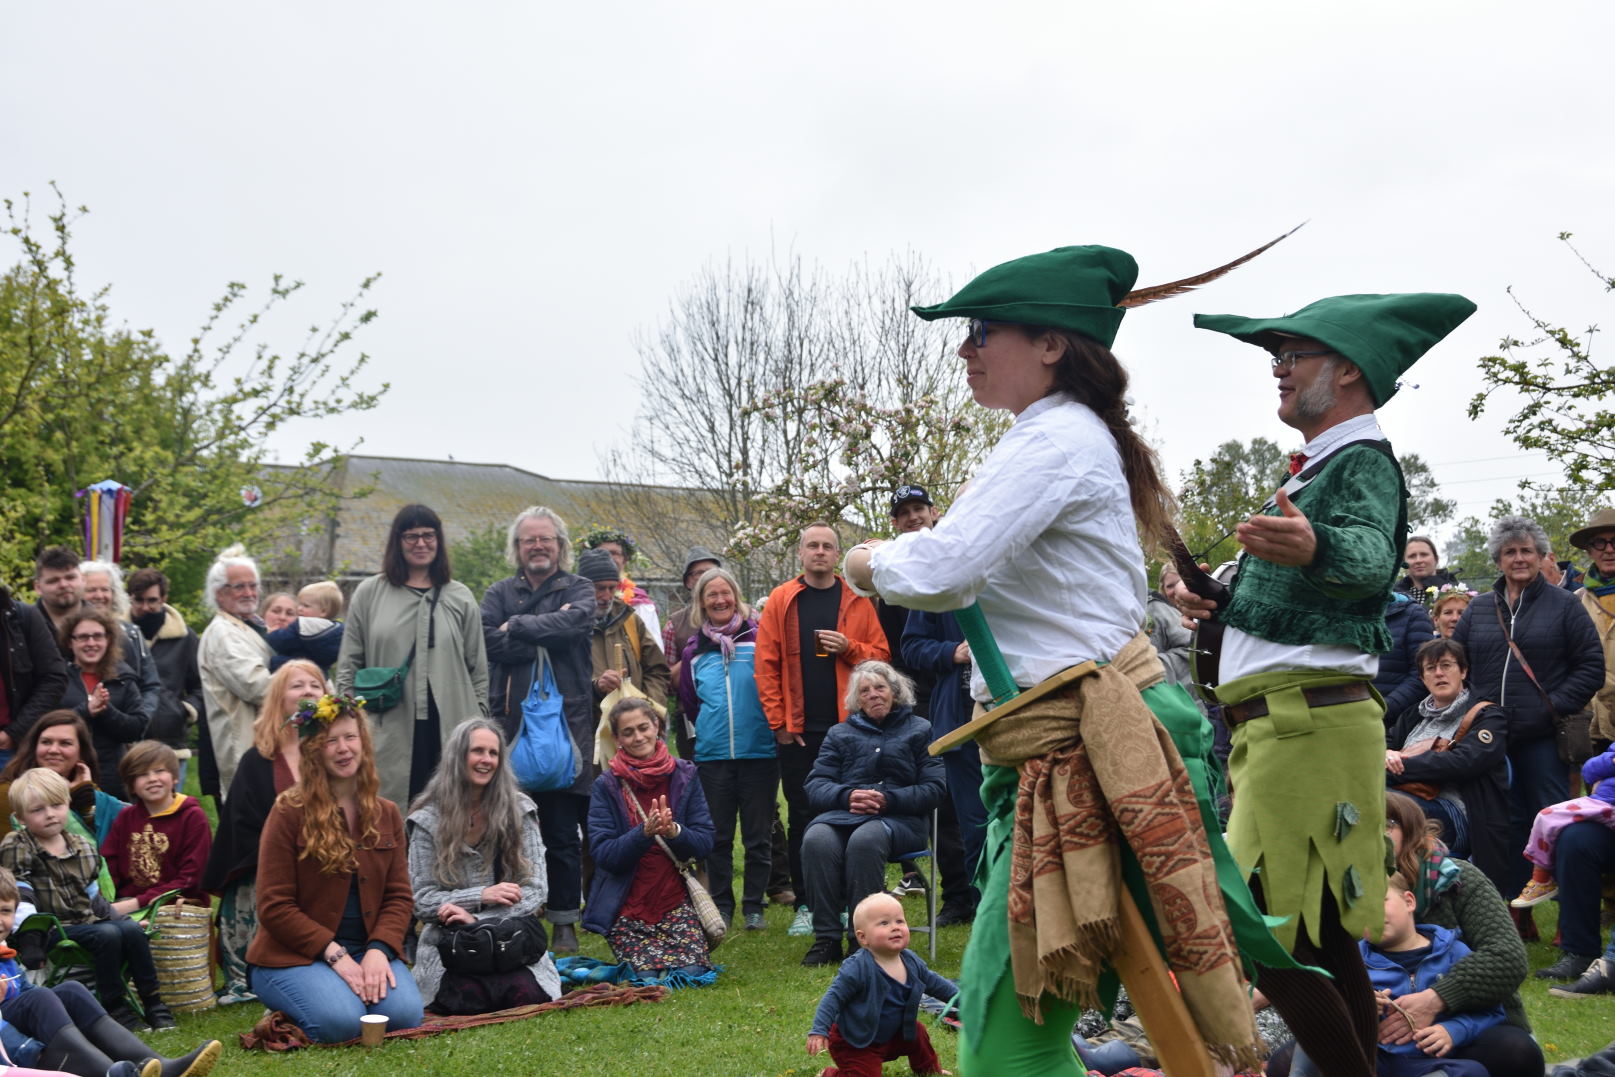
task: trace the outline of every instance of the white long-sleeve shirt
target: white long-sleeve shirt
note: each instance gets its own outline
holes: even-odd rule
[[[1023,411],[936,528],[906,534],[875,549],[871,561],[876,590],[889,602],[928,611],[952,611],[978,601],[1017,684],[1027,688],[1069,666],[1091,659],[1110,660],[1143,628],[1146,591],[1144,567],[1127,485],[1114,439],[1096,413],[1064,393],[1042,398]],[[971,677],[971,692],[978,701],[990,698],[978,669]]]

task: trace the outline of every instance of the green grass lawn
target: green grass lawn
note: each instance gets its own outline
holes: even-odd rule
[[[261,1005],[239,1005],[196,1016],[179,1015],[180,1029],[147,1037],[160,1051],[179,1052],[210,1036],[224,1041],[227,1049],[219,1071],[232,1074],[285,1074],[292,1065],[299,1074],[528,1074],[759,1075],[816,1074],[829,1058],[809,1058],[803,1046],[817,1003],[834,974],[834,966],[805,969],[798,962],[812,940],[785,935],[792,910],[769,907],[766,932],[740,932],[715,955],[725,969],[715,986],[674,991],[661,1003],[560,1012],[514,1023],[476,1028],[425,1039],[389,1042],[371,1052],[360,1048],[314,1048],[279,1056],[241,1050],[237,1038],[263,1014]],[[936,969],[955,978],[969,928],[956,926],[941,932]],[[952,1069],[956,1053],[956,1034],[933,1025],[933,1041],[945,1066]],[[584,954],[608,960],[611,954],[603,939],[582,934]],[[904,900],[913,917],[924,919],[922,898]],[[916,935],[916,948],[924,955],[925,938]]]
[[[735,932],[716,954],[724,969],[716,986],[674,991],[661,1003],[554,1013],[524,1021],[472,1029],[420,1040],[389,1042],[371,1052],[360,1048],[315,1048],[279,1055],[244,1051],[237,1040],[264,1012],[259,1005],[239,1005],[199,1015],[179,1015],[180,1029],[150,1036],[150,1043],[166,1053],[182,1053],[204,1037],[224,1040],[225,1054],[218,1072],[232,1074],[283,1074],[290,1065],[301,1074],[472,1074],[591,1075],[621,1074],[747,1077],[754,1075],[812,1075],[829,1062],[827,1056],[809,1058],[803,1045],[817,1003],[834,975],[834,967],[802,968],[798,962],[812,940],[785,935],[793,911],[769,906],[766,932]],[[1521,992],[1549,1063],[1591,1054],[1615,1039],[1615,996],[1569,1002],[1546,994],[1550,983],[1529,976]],[[969,927],[941,930],[936,970],[956,979]],[[931,1023],[933,1042],[945,1067],[955,1068],[957,1034]],[[1545,940],[1553,936],[1558,906],[1550,901],[1534,910]],[[580,931],[584,955],[611,960],[605,940]],[[1558,951],[1545,943],[1528,946],[1533,970],[1558,959]],[[915,897],[904,899],[911,921],[924,921],[923,900]],[[925,937],[916,933],[913,946],[924,956]],[[888,1074],[907,1073],[905,1063],[888,1065]],[[185,791],[197,793],[194,766]]]
[[[770,906],[765,933],[741,932],[717,952],[725,970],[714,987],[676,991],[661,1003],[556,1013],[525,1021],[473,1029],[422,1040],[389,1042],[369,1053],[359,1048],[316,1048],[279,1056],[241,1050],[236,1038],[261,1016],[261,1006],[235,1006],[196,1016],[180,1015],[180,1030],[150,1037],[157,1048],[175,1053],[206,1037],[220,1038],[227,1046],[220,1072],[247,1074],[285,1073],[285,1066],[295,1066],[299,1074],[562,1074],[627,1073],[739,1077],[817,1073],[826,1060],[808,1058],[802,1045],[817,1002],[833,975],[833,968],[803,969],[798,963],[810,940],[786,936],[791,911]],[[1531,977],[1523,989],[1527,1007],[1550,1062],[1582,1056],[1606,1046],[1615,1035],[1615,997],[1570,1002],[1546,995],[1547,983]],[[969,928],[957,927],[941,931],[936,969],[955,978]],[[957,1050],[955,1033],[932,1025],[933,1041],[945,1066],[952,1069]],[[584,934],[584,954],[609,960],[609,951],[602,939]],[[1552,962],[1558,953],[1546,945],[1530,946],[1533,969]],[[1551,936],[1555,906],[1550,903],[1537,909],[1544,934]],[[921,898],[905,899],[912,917],[923,920]],[[907,1073],[903,1063],[893,1063],[888,1073]],[[923,954],[924,937],[916,935],[916,948]]]

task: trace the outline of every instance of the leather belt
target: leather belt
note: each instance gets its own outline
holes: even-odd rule
[[[1309,708],[1324,707],[1371,699],[1371,689],[1369,684],[1362,682],[1354,682],[1348,684],[1302,689],[1302,695]],[[1230,728],[1247,721],[1268,715],[1270,711],[1266,695],[1235,705],[1224,705],[1222,711],[1226,723]]]

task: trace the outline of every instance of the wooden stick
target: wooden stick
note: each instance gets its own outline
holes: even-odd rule
[[[1109,960],[1118,973],[1154,1049],[1163,1072],[1169,1077],[1217,1077],[1217,1066],[1204,1047],[1200,1034],[1154,942],[1147,925],[1130,892],[1123,886],[1120,898],[1120,939]]]

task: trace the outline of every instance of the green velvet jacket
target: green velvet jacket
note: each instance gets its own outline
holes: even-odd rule
[[[1386,653],[1392,646],[1384,615],[1386,597],[1398,576],[1407,533],[1406,491],[1400,469],[1390,456],[1366,445],[1351,445],[1329,456],[1317,476],[1291,499],[1311,523],[1318,543],[1313,563],[1303,567],[1279,565],[1251,556],[1242,557],[1233,581],[1228,607],[1217,619],[1251,635],[1279,644],[1329,644],[1349,646],[1370,654]],[[1279,515],[1276,506],[1264,514]]]

